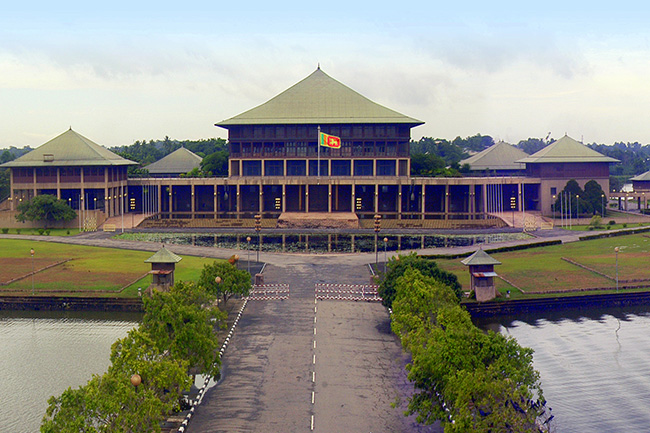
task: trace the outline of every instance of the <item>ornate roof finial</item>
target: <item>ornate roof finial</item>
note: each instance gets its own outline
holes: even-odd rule
[[[318,61],[317,66],[317,70],[320,70],[320,64]]]

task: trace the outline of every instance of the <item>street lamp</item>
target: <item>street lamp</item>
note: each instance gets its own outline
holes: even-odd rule
[[[618,259],[619,247],[615,247],[614,249],[615,253],[615,257],[616,257],[615,261],[616,275],[616,290],[618,293],[619,287],[618,266]]]
[[[381,229],[381,215],[377,214],[374,216],[374,220],[375,242],[376,264],[376,269],[378,265],[378,236]]]
[[[579,196],[580,195],[576,194],[576,225],[578,224],[579,212]]]
[[[552,206],[553,216],[553,225],[555,225],[555,208],[556,196],[554,195],[552,196],[553,200]]]
[[[384,246],[385,257],[384,266],[384,274],[386,273],[387,269],[387,244],[388,240],[387,237],[385,237],[383,238]]]
[[[604,194],[601,194],[601,215],[604,219]]]
[[[256,261],[259,262],[259,257],[261,246],[260,236],[261,226],[261,218],[262,218],[261,214],[257,214],[256,216],[255,214],[255,230],[257,233],[258,240],[257,259]]]
[[[35,251],[32,247],[30,250],[30,251],[32,266],[32,289],[32,295],[33,297],[35,293],[34,286],[34,257]]]
[[[142,379],[140,375],[136,373],[137,374],[133,374],[130,379],[131,383],[134,387],[135,388],[135,392],[137,393],[138,387],[142,382]]]
[[[250,275],[250,246],[251,238],[249,235],[246,239],[248,245],[247,248],[247,266],[248,272]]]

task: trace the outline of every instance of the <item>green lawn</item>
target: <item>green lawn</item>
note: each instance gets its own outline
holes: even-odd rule
[[[143,262],[154,253],[149,252],[80,246],[46,242],[37,242],[24,240],[0,239],[0,294],[15,295],[32,294],[32,278],[28,277],[8,284],[12,279],[28,275],[32,269],[31,247],[35,250],[33,265],[35,270],[41,270],[34,275],[34,292],[38,295],[81,296],[114,296],[133,297],[137,296],[137,288],[147,289],[151,282],[151,276],[147,274],[152,265]],[[175,280],[197,280],[205,264],[210,263],[215,259],[184,256],[182,261],[176,265]]]
[[[495,271],[526,293],[535,292],[567,292],[581,289],[604,288],[615,289],[616,263],[616,255],[614,248],[619,246],[618,263],[619,284],[623,285],[628,280],[641,280],[650,279],[650,239],[647,235],[639,234],[578,242],[510,252],[491,254],[503,264],[495,266]],[[468,268],[461,264],[459,259],[450,260],[444,259],[436,261],[441,268],[452,272],[458,276],[464,290],[469,290],[469,275]],[[496,284],[500,292],[511,291],[511,297],[515,298],[521,295],[519,291],[499,279]],[[603,274],[604,276],[562,260],[563,257],[571,260]]]

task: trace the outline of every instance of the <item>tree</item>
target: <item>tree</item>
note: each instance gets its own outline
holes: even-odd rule
[[[217,328],[225,318],[223,313],[214,305],[215,295],[190,282],[177,282],[169,292],[154,291],[151,297],[143,298],[146,313],[140,326],[141,330],[150,336],[155,347],[161,352],[168,351],[173,358],[187,360],[190,366],[202,374],[218,377],[219,373],[220,359],[218,353]]]
[[[10,196],[10,169],[4,169],[0,168],[0,201],[4,200]]]
[[[459,304],[453,292],[445,285],[413,269],[408,269],[395,283],[395,295],[391,320],[391,327],[400,338],[403,346],[411,353],[411,363],[407,365],[408,379],[414,383],[415,391],[409,402],[407,414],[417,414],[418,421],[428,424],[440,419],[446,432],[537,432],[536,421],[539,411],[534,398],[542,399],[538,373],[532,366],[532,350],[520,346],[514,339],[492,332],[485,333],[474,326],[468,313]]]
[[[434,261],[419,257],[415,252],[408,255],[401,255],[390,258],[387,265],[387,272],[380,277],[379,282],[379,293],[383,300],[382,302],[384,306],[391,307],[395,296],[395,290],[397,279],[403,275],[407,269],[411,268],[419,270],[422,275],[431,277],[435,280],[439,281],[449,287],[459,300],[462,298],[462,289],[455,274],[440,269]]]
[[[201,165],[201,170],[205,173],[209,173],[214,176],[221,177],[228,175],[228,158],[229,154],[227,150],[221,150],[208,155],[202,160]]]
[[[592,209],[594,215],[602,212],[605,204],[605,195],[599,183],[594,180],[590,180],[585,184],[584,191],[584,199],[589,205]]]
[[[575,179],[571,179],[567,183],[562,191],[558,195],[554,204],[555,211],[566,216],[578,217],[580,214],[593,212],[593,208],[590,202],[585,199],[585,192],[580,187]]]
[[[198,282],[199,286],[216,296],[221,296],[225,304],[233,295],[248,296],[251,286],[251,276],[246,270],[240,270],[234,265],[227,262],[215,262],[205,265]],[[218,276],[220,278],[220,282],[215,281]]]
[[[67,221],[74,219],[77,214],[68,204],[65,200],[59,199],[52,195],[46,194],[36,196],[30,200],[21,202],[16,209],[20,212],[16,215],[16,219],[21,222],[30,221],[44,221],[48,222]]]

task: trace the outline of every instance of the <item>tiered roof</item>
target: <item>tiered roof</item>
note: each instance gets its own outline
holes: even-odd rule
[[[240,125],[299,124],[310,124],[314,125],[325,124],[358,123],[366,124],[377,123],[390,123],[405,124],[416,126],[425,123],[416,119],[404,115],[376,103],[330,77],[319,68],[315,72],[293,86],[261,105],[236,116],[215,124],[224,128]]]

